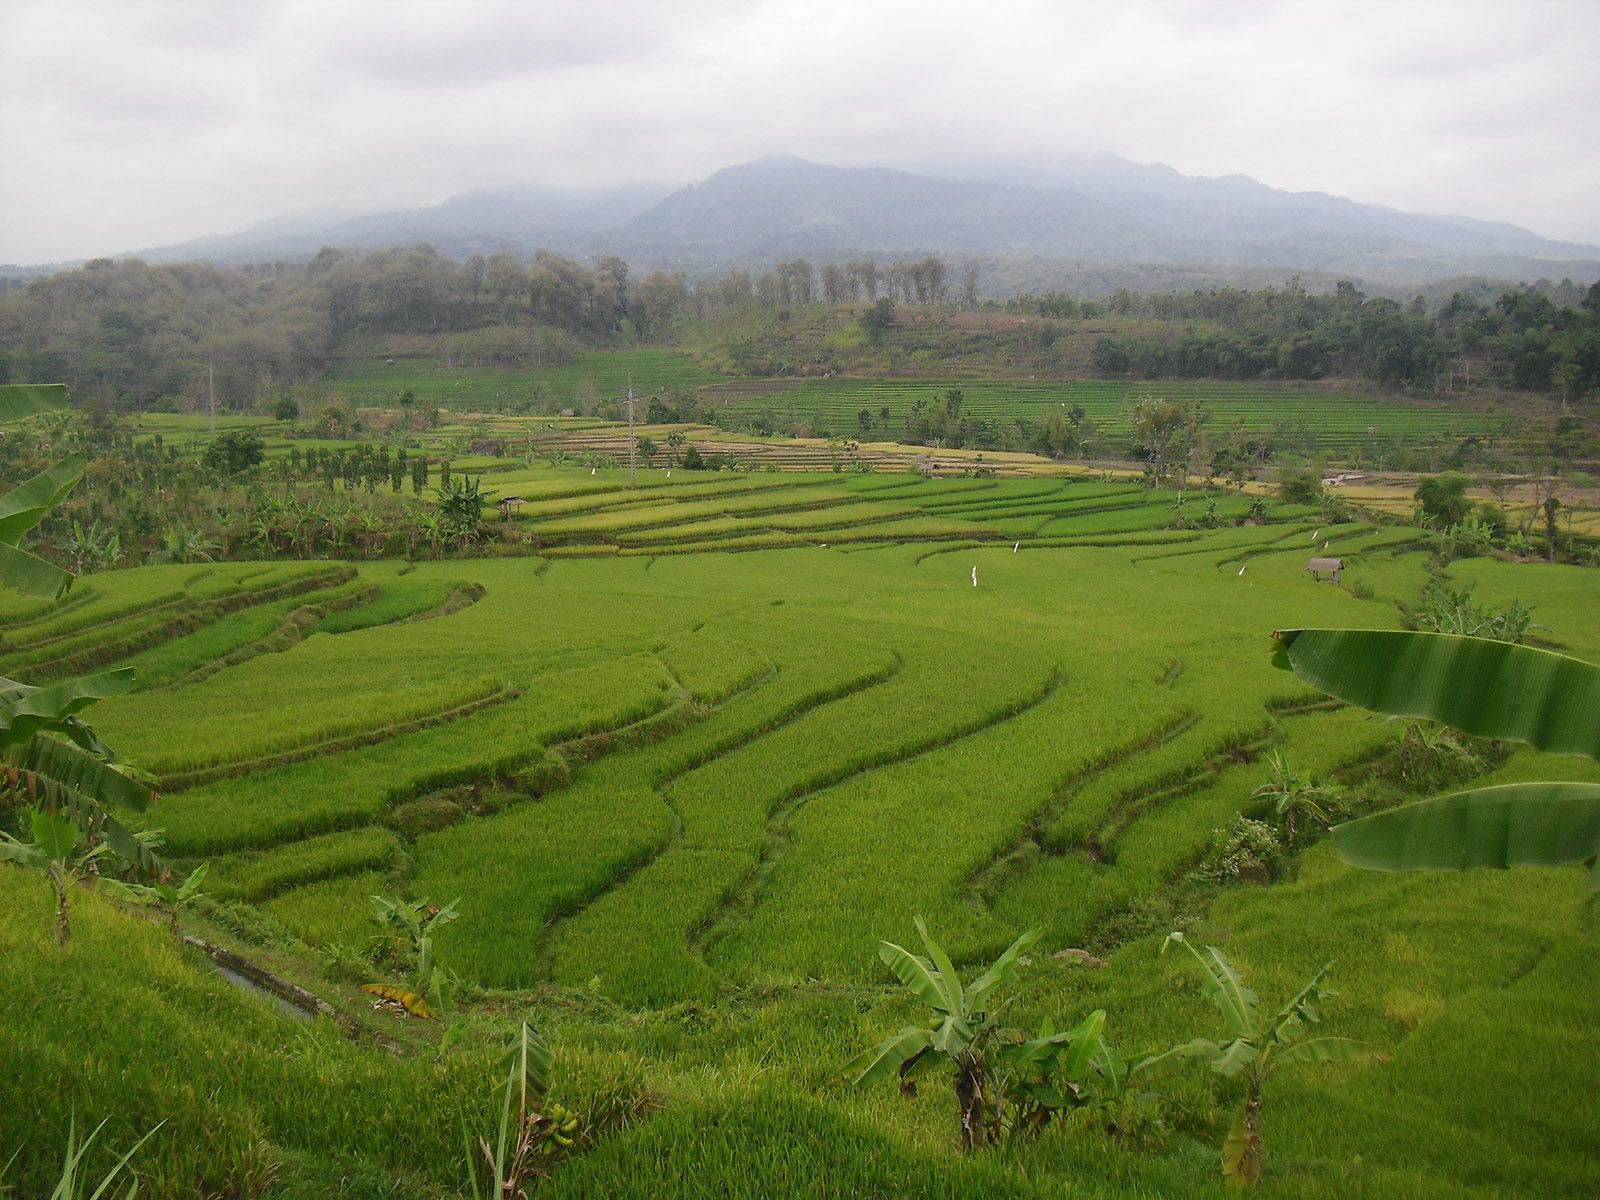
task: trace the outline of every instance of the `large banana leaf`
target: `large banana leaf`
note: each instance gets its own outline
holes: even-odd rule
[[[37,525],[65,496],[81,477],[85,464],[82,456],[74,455],[49,468],[0,497],[0,585],[13,588],[28,596],[57,598],[69,588],[73,577],[69,572],[19,547],[21,537]]]
[[[78,827],[69,818],[41,809],[37,809],[32,814],[31,823],[34,843],[45,856],[52,859],[64,860],[69,858],[82,841]]]
[[[1328,694],[1376,712],[1431,719],[1476,736],[1526,742],[1544,751],[1600,757],[1600,668],[1570,657],[1491,639],[1403,631],[1310,629],[1275,633],[1274,663]]]
[[[384,1000],[399,1004],[408,1012],[423,1019],[436,1021],[440,1020],[439,1016],[422,997],[405,988],[393,985],[379,983],[362,985],[361,990],[379,997]]]
[[[62,734],[84,749],[109,758],[109,751],[85,724],[76,719],[76,714],[97,700],[122,695],[133,685],[133,671],[130,667],[67,680],[43,688],[0,677],[0,752],[24,743],[36,734],[48,730]]]
[[[19,841],[8,834],[0,830],[0,861],[9,861],[37,869],[48,868],[48,859],[38,845]]]
[[[82,476],[86,465],[83,456],[74,454],[32,477],[0,497],[0,543],[16,547],[23,534],[35,527],[59,504]]]
[[[891,969],[899,981],[936,1011],[951,1014],[956,1011],[954,1002],[933,964],[893,943],[881,942],[878,949],[880,957]]]
[[[1062,1068],[1067,1078],[1076,1082],[1085,1079],[1097,1060],[1109,1051],[1104,1039],[1106,1011],[1100,1008],[1090,1013],[1080,1025],[1065,1035],[1070,1047],[1062,1056]]]
[[[1275,1050],[1275,1058],[1279,1064],[1292,1064],[1304,1062],[1334,1062],[1359,1061],[1371,1057],[1374,1052],[1372,1047],[1358,1040],[1339,1037],[1321,1037],[1300,1042]]]
[[[118,855],[148,876],[163,879],[168,869],[161,859],[92,797],[49,776],[0,761],[0,799],[27,800],[43,810],[70,819],[91,841],[102,841]]]
[[[501,1062],[506,1067],[516,1093],[520,1095],[521,1108],[526,1110],[530,1096],[541,1097],[548,1093],[554,1057],[548,1046],[526,1022],[522,1022],[518,1033],[502,1055]]]
[[[1321,1021],[1320,1007],[1324,997],[1338,995],[1330,989],[1323,988],[1322,980],[1334,964],[1330,963],[1325,966],[1279,1011],[1268,1032],[1270,1040],[1279,1045],[1286,1045],[1304,1036],[1310,1025]]]
[[[68,404],[67,388],[65,384],[0,384],[0,422],[16,421],[45,412],[65,408]]]
[[[1336,848],[1342,860],[1364,868],[1393,871],[1526,865],[1557,866],[1585,862],[1600,855],[1600,783],[1530,783],[1499,786],[1443,795],[1385,811],[1334,828]],[[1589,889],[1600,892],[1600,866],[1590,874]]]
[[[126,668],[39,688],[0,678],[0,801],[26,799],[51,812],[70,817],[89,839],[105,841],[117,855],[136,865],[142,872],[160,878],[166,869],[161,860],[106,809],[111,805],[142,810],[155,798],[150,789],[118,771],[109,762],[110,752],[76,713],[99,699],[124,693],[131,684],[133,671]]]
[[[1360,630],[1301,630],[1276,634],[1275,664],[1339,698],[1382,712],[1434,719],[1470,734],[1526,742],[1545,751],[1585,755],[1600,761],[1600,668],[1573,658],[1494,640],[1424,633]],[[1556,866],[1595,860],[1600,853],[1600,785],[1535,783],[1481,789],[1424,800],[1334,828],[1339,856],[1354,865],[1386,870],[1504,867],[1518,864]],[[1600,891],[1599,860],[1589,878],[1590,890]]]
[[[29,552],[0,542],[0,586],[10,587],[27,596],[48,599],[57,599],[64,595],[73,581],[71,573]]]
[[[1203,971],[1201,983],[1202,991],[1218,1007],[1228,1032],[1236,1038],[1254,1038],[1259,1036],[1256,1013],[1259,998],[1243,981],[1237,970],[1220,950],[1208,945],[1204,955],[1188,942],[1181,931],[1173,931],[1163,943],[1162,954],[1173,943],[1182,944],[1199,962]]]
[[[91,797],[97,802],[142,811],[156,798],[151,789],[122,773],[111,764],[73,744],[50,737],[36,737],[7,756],[19,767],[54,780],[62,786]]]
[[[1224,1053],[1222,1046],[1213,1040],[1204,1038],[1198,1038],[1176,1045],[1165,1051],[1145,1056],[1132,1067],[1133,1073],[1153,1077],[1165,1074],[1178,1065],[1193,1059],[1202,1059],[1209,1063],[1220,1059]]]
[[[1044,926],[1038,926],[1021,934],[967,990],[968,1001],[974,1009],[987,1009],[989,993],[997,986],[1013,984],[1018,979],[1019,969],[1025,962],[1024,955],[1044,937]]]
[[[877,1046],[862,1053],[845,1066],[846,1073],[861,1070],[854,1082],[859,1086],[869,1086],[894,1073],[902,1071],[907,1064],[915,1061],[933,1046],[934,1031],[924,1028],[907,1027],[890,1036]]]
[[[967,1014],[967,1004],[959,976],[947,954],[941,946],[931,938],[922,919],[918,916],[914,920],[915,925],[937,971],[936,977],[946,998],[944,1010],[958,1019],[964,1019]]]

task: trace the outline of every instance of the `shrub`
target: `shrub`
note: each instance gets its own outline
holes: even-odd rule
[[[1306,469],[1285,468],[1279,472],[1277,487],[1278,497],[1288,503],[1294,504],[1317,505],[1323,502],[1323,490],[1320,478],[1314,473]]]
[[[1220,828],[1214,831],[1215,842],[1208,860],[1208,870],[1220,883],[1235,879],[1262,883],[1269,882],[1275,873],[1281,859],[1281,849],[1276,832],[1268,823],[1240,814],[1231,828]]]

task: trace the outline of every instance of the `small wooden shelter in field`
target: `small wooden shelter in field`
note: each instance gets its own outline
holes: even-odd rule
[[[1339,585],[1344,564],[1342,559],[1327,557],[1313,557],[1305,570],[1310,572],[1316,581],[1331,580],[1334,584]]]

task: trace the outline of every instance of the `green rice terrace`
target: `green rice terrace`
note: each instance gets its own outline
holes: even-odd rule
[[[1155,383],[1021,376],[994,362],[974,363],[988,374],[905,378],[797,377],[757,379],[727,377],[680,354],[664,351],[589,351],[567,364],[488,371],[453,365],[428,354],[389,358],[354,357],[337,361],[326,380],[331,391],[353,406],[392,406],[395,397],[410,391],[419,402],[459,412],[548,410],[582,414],[613,404],[624,394],[630,378],[637,396],[699,394],[701,407],[730,429],[806,426],[818,436],[885,437],[904,430],[908,420],[952,384],[962,389],[964,417],[1009,432],[1020,422],[1046,423],[1056,411],[1081,407],[1109,449],[1124,447],[1130,435],[1132,411],[1140,399],[1151,395],[1195,405],[1204,415],[1206,431],[1219,440],[1231,430],[1260,435],[1276,433],[1282,446],[1303,454],[1327,453],[1342,457],[1394,455],[1396,449],[1441,440],[1454,444],[1469,438],[1485,452],[1519,446],[1520,424],[1509,412],[1369,394],[1347,387],[1248,384],[1195,381]]]
[[[1265,524],[1248,494],[1152,491],[1119,478],[925,478],[917,474],[643,472],[636,491],[621,471],[509,459],[485,480],[520,504],[499,527],[499,556],[166,563],[85,575],[60,604],[0,594],[0,674],[41,684],[128,665],[135,684],[85,713],[98,735],[153,784],[156,802],[112,811],[175,868],[161,907],[142,907],[108,886],[71,888],[71,941],[58,945],[51,891],[41,872],[0,867],[0,1177],[19,1197],[48,1194],[73,1126],[96,1180],[142,1139],[125,1175],[156,1197],[483,1195],[510,1114],[530,1106],[521,1186],[542,1196],[1218,1197],[1245,1079],[1178,1056],[1165,1072],[1128,1070],[1169,1047],[1223,1036],[1212,984],[1242,977],[1268,1012],[1283,1011],[1360,1052],[1281,1055],[1259,1103],[1263,1196],[1595,1197],[1600,1178],[1600,931],[1583,867],[1389,875],[1343,865],[1317,822],[1283,827],[1272,811],[1274,769],[1338,819],[1469,781],[1600,780],[1596,762],[1418,729],[1330,699],[1271,661],[1274,629],[1399,626],[1440,583],[1489,608],[1529,604],[1539,645],[1600,662],[1596,575],[1587,567],[1470,558],[1440,566],[1425,531],[1275,503]],[[1040,1037],[1036,1067],[1100,1009],[1105,1019],[1070,1086],[1016,1070],[1010,1102],[973,1132],[944,1064],[905,1082],[864,1074],[879,1044],[920,1026],[952,974],[968,983],[959,1005],[999,988],[1006,1024]],[[806,384],[795,404],[896,405],[903,393]],[[554,1056],[512,1057],[510,1087],[503,1051],[524,1022]],[[1313,556],[1343,559],[1338,585],[1307,572]]]

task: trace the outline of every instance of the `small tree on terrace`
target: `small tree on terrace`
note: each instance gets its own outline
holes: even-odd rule
[[[448,477],[438,490],[440,522],[447,536],[453,541],[468,542],[476,540],[481,531],[481,513],[486,499],[480,489],[478,480],[463,476]]]
[[[1313,505],[1322,503],[1324,495],[1321,479],[1313,472],[1307,469],[1285,468],[1278,472],[1277,488],[1278,496],[1287,503],[1294,504]]]
[[[208,447],[201,460],[206,468],[222,475],[236,475],[263,462],[264,450],[262,439],[256,433],[246,430],[228,430],[219,435]]]
[[[871,341],[878,342],[884,334],[896,325],[896,304],[892,297],[884,296],[865,312],[858,322],[866,330]]]
[[[1447,472],[1443,475],[1422,479],[1415,490],[1415,499],[1422,518],[1430,526],[1441,528],[1457,524],[1466,516],[1470,504],[1465,495],[1468,479],[1458,474]]]
[[[1152,486],[1160,487],[1172,472],[1180,469],[1187,475],[1187,458],[1198,437],[1201,418],[1199,406],[1192,402],[1175,403],[1147,396],[1136,405],[1132,416],[1133,444],[1149,463]]]

